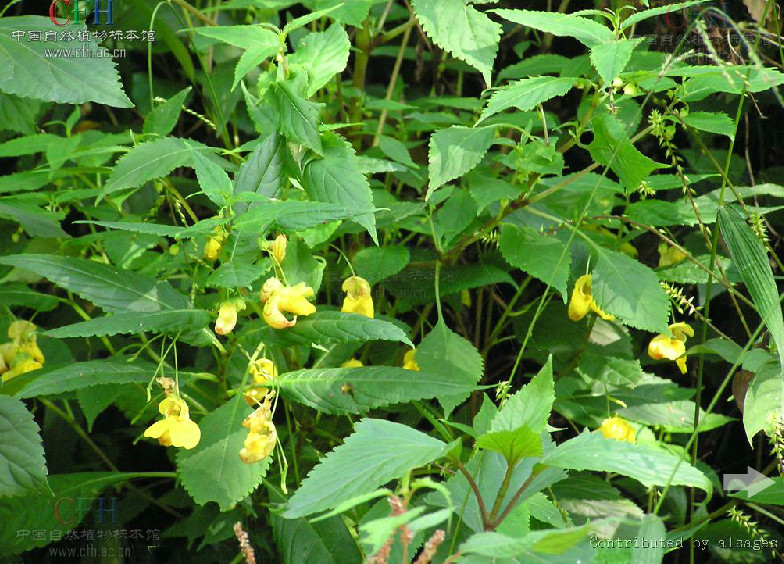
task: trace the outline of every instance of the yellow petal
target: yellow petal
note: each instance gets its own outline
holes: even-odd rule
[[[35,332],[37,328],[36,325],[28,321],[22,320],[16,320],[9,325],[8,332],[8,337],[17,344],[29,337]]]
[[[580,321],[590,311],[592,302],[591,291],[591,274],[580,276],[575,283],[568,308],[568,316],[573,321]]]
[[[687,255],[679,249],[675,247],[669,247],[666,243],[662,243],[658,247],[659,254],[660,256],[658,265],[660,268],[676,264],[683,261]]]
[[[185,419],[180,421],[175,421],[171,424],[169,433],[172,446],[190,449],[194,448],[200,440],[201,436],[201,432],[199,426],[193,421],[189,419]]]
[[[210,237],[205,246],[204,252],[203,256],[206,260],[213,261],[217,259],[220,253],[222,246],[222,242],[218,239],[214,237]]]
[[[357,298],[353,298],[349,296],[345,297],[341,311],[345,313],[356,313],[370,318],[374,318],[374,311],[373,298],[369,296],[361,296]]]
[[[271,296],[284,287],[281,281],[274,277],[272,277],[266,280],[260,291],[260,300],[265,303],[271,298]]]
[[[670,332],[674,335],[675,338],[685,342],[688,338],[694,336],[694,331],[692,327],[686,323],[681,322],[670,325],[669,328]]]
[[[285,287],[280,289],[277,293],[280,297],[279,306],[280,310],[282,311],[304,316],[310,315],[316,311],[315,306],[306,299],[313,297],[314,293],[313,289],[305,285],[305,283],[300,283],[292,287]]]
[[[615,415],[614,417],[604,420],[600,429],[604,437],[611,439],[631,442],[635,442],[636,438],[636,433],[634,428],[627,421]]]
[[[676,364],[680,370],[681,374],[685,374],[687,371],[687,365],[686,363],[687,359],[686,355],[684,355],[676,360]]]
[[[44,360],[44,356],[42,352],[34,340],[28,340],[27,342],[20,344],[16,352],[16,355],[25,355],[29,358],[33,360],[43,366]]]
[[[419,371],[420,367],[416,361],[415,358],[416,349],[412,349],[405,353],[404,358],[403,368],[408,370]]]
[[[172,421],[167,418],[162,420],[157,421],[148,427],[144,432],[144,437],[152,438],[156,439],[169,432],[170,427]]]
[[[270,247],[270,251],[275,260],[280,264],[284,261],[287,247],[287,239],[285,235],[279,234],[274,241]]]
[[[236,325],[237,321],[237,308],[234,302],[228,301],[220,304],[219,312],[215,327],[215,332],[221,335],[225,335],[232,331]]]
[[[187,403],[179,397],[173,395],[163,399],[159,405],[159,412],[163,415],[168,417],[183,418],[188,417],[189,409]]]
[[[353,358],[346,361],[339,366],[342,368],[355,368],[362,367],[363,363],[357,359]]]
[[[0,346],[0,354],[5,362],[5,363],[9,365],[12,363],[18,347],[17,343],[5,343]]]
[[[650,341],[648,348],[648,355],[652,358],[657,360],[662,359],[675,360],[685,354],[685,346],[683,341],[671,338],[663,334],[659,334]]]
[[[297,319],[290,321],[285,317],[280,309],[279,297],[276,293],[267,300],[263,312],[263,318],[268,325],[275,329],[281,329],[295,325]]]
[[[371,295],[370,294],[370,286],[366,279],[358,276],[351,276],[345,280],[342,286],[342,290],[347,293],[348,297],[357,298]]]

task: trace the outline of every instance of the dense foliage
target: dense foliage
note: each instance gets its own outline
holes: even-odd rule
[[[0,556],[9,562],[279,562],[283,564],[571,564],[748,563],[781,561],[784,548],[784,330],[779,233],[784,229],[784,73],[778,7],[770,0],[718,6],[699,0],[676,3],[618,0],[582,4],[480,0],[195,0],[100,0],[113,9],[94,13],[93,2],[8,3],[0,19]]]

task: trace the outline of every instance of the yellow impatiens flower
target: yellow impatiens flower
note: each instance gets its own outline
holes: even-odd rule
[[[658,251],[660,256],[658,265],[660,268],[673,265],[683,261],[687,255],[681,250],[675,247],[670,247],[665,243],[663,243],[658,246]]]
[[[223,243],[221,239],[216,237],[210,237],[206,243],[203,256],[206,260],[213,261],[217,259],[220,253]]]
[[[604,420],[600,428],[603,435],[606,438],[622,441],[635,442],[636,438],[636,430],[627,421],[616,415],[616,416]]]
[[[268,325],[276,329],[294,326],[298,315],[306,316],[316,312],[315,306],[309,302],[307,298],[312,298],[315,294],[312,288],[302,282],[294,286],[285,286],[278,279],[273,277],[267,280],[261,289],[260,298],[265,305],[263,312],[263,318]],[[293,320],[288,320],[283,313],[291,313],[295,316]]]
[[[22,320],[16,320],[9,325],[8,334],[11,341],[0,345],[0,373],[4,382],[22,374],[42,368],[45,360],[42,352],[37,344],[35,332],[37,328],[33,323]]]
[[[277,441],[277,431],[275,426],[272,421],[272,416],[270,402],[271,397],[269,395],[264,403],[243,421],[242,425],[249,430],[248,435],[245,440],[243,448],[240,450],[239,455],[243,462],[250,464],[263,460],[272,453]]]
[[[287,246],[287,238],[284,234],[279,234],[270,246],[270,250],[271,254],[275,260],[278,264],[282,264],[285,258]]]
[[[587,274],[580,277],[576,280],[568,307],[568,315],[571,320],[578,321],[585,317],[590,310],[600,315],[603,319],[610,321],[615,320],[614,316],[606,313],[600,309],[592,298],[591,287],[592,274]]]
[[[238,317],[238,311],[242,311],[245,307],[244,303],[240,300],[231,300],[220,303],[218,317],[215,324],[215,332],[220,335],[225,335],[231,332],[236,325]]]
[[[277,377],[278,373],[277,369],[272,360],[265,358],[259,358],[251,366],[250,370],[253,378],[253,383],[257,385],[264,384],[271,381]],[[264,387],[257,387],[246,392],[244,397],[247,403],[252,406],[260,402],[270,393],[275,393]]]
[[[166,417],[154,423],[143,432],[145,437],[158,439],[159,443],[164,446],[183,447],[187,449],[193,449],[201,439],[201,432],[199,426],[190,419],[188,405],[180,398],[173,395],[163,399],[159,405],[159,412]]]
[[[360,360],[353,358],[346,361],[339,366],[342,368],[354,368],[363,367],[363,364]]]
[[[18,344],[31,338],[35,339],[34,334],[37,328],[36,325],[31,322],[23,320],[16,320],[9,325],[8,332],[8,337],[14,342]]]
[[[341,311],[345,313],[357,313],[372,318],[374,317],[374,311],[373,300],[370,294],[370,285],[364,278],[357,276],[351,276],[345,280],[342,286],[342,290],[347,293]]]
[[[663,359],[674,360],[682,374],[686,374],[686,362],[687,358],[685,344],[687,339],[694,336],[694,331],[688,324],[680,322],[670,325],[669,330],[673,336],[671,337],[663,334],[659,334],[650,341],[648,348],[648,355],[652,358],[658,360]]]
[[[416,349],[412,349],[405,353],[404,358],[403,368],[408,370],[419,371],[420,367],[416,361],[415,358]]]

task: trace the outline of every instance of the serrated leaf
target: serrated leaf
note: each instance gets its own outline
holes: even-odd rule
[[[410,250],[404,246],[385,246],[383,247],[368,247],[360,250],[353,256],[353,265],[357,274],[367,280],[369,284],[373,285],[402,271],[410,261]]]
[[[332,203],[301,201],[270,201],[259,202],[253,207],[235,220],[235,227],[242,230],[253,229],[260,231],[266,231],[273,223],[284,229],[293,230],[299,230],[321,225],[333,221],[342,219],[353,218],[366,212],[346,208],[336,203]]]
[[[437,324],[422,341],[420,345],[416,350],[416,360],[422,372],[440,375],[464,386],[465,392],[457,394],[440,394],[437,399],[447,415],[468,397],[480,379],[484,370],[483,358],[472,344],[467,340],[449,329],[442,319]]]
[[[187,87],[163,103],[154,108],[147,116],[144,122],[143,128],[143,132],[147,134],[155,134],[164,137],[170,133],[176,125],[183,105],[187,96],[191,90],[191,87]]]
[[[196,174],[199,185],[205,195],[214,203],[220,207],[224,206],[231,197],[233,193],[233,187],[232,182],[223,168],[212,162],[203,156],[196,148],[186,141],[186,144],[191,152],[191,156],[192,164]]]
[[[94,52],[101,48],[94,39],[87,41],[62,39],[54,43],[15,39],[12,33],[18,30],[26,35],[30,31],[60,33],[61,28],[48,17],[27,15],[25,16],[3,17],[0,21],[0,68],[4,69],[0,76],[0,90],[12,94],[64,104],[79,104],[90,101],[120,108],[130,108],[134,105],[123,92],[119,76],[114,63],[109,57],[94,57],[90,58],[47,56],[47,52],[77,51],[84,48]],[[74,36],[87,32],[85,24],[73,22],[70,26]]]
[[[410,470],[430,463],[445,455],[451,449],[449,445],[405,425],[384,420],[365,418],[356,423],[353,433],[343,443],[325,456],[311,471],[285,507],[283,517],[288,519],[301,517],[329,509],[356,496],[373,491],[390,480],[400,477]]]
[[[496,89],[489,99],[477,122],[477,124],[498,113],[513,107],[523,112],[531,110],[540,104],[555,97],[564,95],[575,85],[575,79],[567,77],[538,76],[540,77],[525,78],[504,87]]]
[[[0,256],[0,264],[10,265],[35,273],[72,292],[109,312],[152,312],[168,310],[187,309],[189,305],[188,298],[173,289],[166,281],[159,281],[134,272],[80,258],[38,254]]]
[[[744,427],[750,445],[753,444],[753,437],[762,430],[771,435],[775,432],[777,418],[784,416],[784,380],[780,366],[774,362],[768,362],[757,370],[754,378],[749,385],[744,401],[743,418]]]
[[[323,87],[338,73],[344,70],[348,61],[349,51],[351,46],[348,35],[340,24],[334,22],[326,31],[311,33],[301,40],[294,54],[288,57],[289,65],[302,65],[307,71],[309,78],[307,93],[308,97],[313,96],[319,89]]]
[[[106,409],[119,397],[129,389],[123,385],[111,384],[109,385],[99,385],[81,388],[76,391],[76,396],[86,420],[88,432],[92,432],[93,425],[96,418]]]
[[[444,394],[451,395],[466,395],[473,391],[474,387],[440,374],[413,371],[391,366],[369,366],[357,368],[334,368],[301,370],[281,375],[275,382],[282,395],[319,411],[333,414],[364,413],[374,408],[425,399],[431,399]]]
[[[571,255],[564,242],[556,238],[539,233],[527,227],[519,227],[505,223],[501,225],[499,241],[499,250],[506,261],[512,266],[520,269],[559,291],[565,303],[567,302],[567,283],[571,262]]]
[[[460,551],[468,555],[477,555],[488,559],[468,559],[469,564],[475,564],[495,562],[506,564],[569,564],[593,561],[593,553],[597,550],[586,542],[590,531],[589,527],[584,527],[553,530],[533,531],[522,537],[514,537],[495,532],[481,532],[472,536],[460,546]]]
[[[491,74],[497,51],[502,29],[500,25],[478,11],[464,0],[413,0],[412,4],[417,18],[424,31],[437,45],[481,72],[487,86],[491,86]]]
[[[282,131],[290,141],[304,145],[319,154],[323,153],[322,141],[318,129],[318,121],[320,109],[323,104],[311,102],[301,97],[290,82],[273,83],[267,92],[267,99],[279,118]]]
[[[283,564],[361,564],[362,558],[355,541],[352,537],[340,516],[334,516],[328,519],[315,522],[304,518],[294,519],[284,519],[272,513],[271,518],[274,541],[280,552]]]
[[[155,312],[126,312],[97,318],[45,331],[46,336],[57,338],[71,338],[80,337],[103,336],[149,332],[168,334],[187,329],[200,329],[209,324],[211,317],[209,313],[203,310],[191,309],[180,309]]]
[[[706,2],[708,0],[692,0],[685,2],[673,3],[635,13],[624,20],[621,24],[620,29],[624,30],[633,25],[639,22],[649,18],[664,14],[669,14],[674,13],[688,7]]]
[[[0,395],[0,497],[23,495],[34,491],[43,492],[47,490],[47,471],[39,428],[32,415],[20,400]]]
[[[205,282],[206,287],[239,288],[241,287],[248,288],[259,278],[270,269],[271,265],[268,261],[258,264],[247,264],[240,262],[230,262],[222,264],[212,272]]]
[[[503,430],[487,433],[481,436],[476,442],[476,446],[483,449],[501,453],[510,465],[514,465],[521,459],[527,457],[540,457],[542,454],[542,442],[539,434],[533,431],[528,426],[522,426],[513,430]]]
[[[206,416],[198,422],[202,432],[201,441],[192,449],[180,449],[176,456],[178,474],[186,491],[191,495],[196,503],[201,505],[211,501],[217,503],[222,511],[228,510],[237,502],[249,495],[261,482],[265,475],[271,460],[270,456],[259,462],[247,464],[241,460],[239,453],[249,432],[242,426],[242,422],[252,411],[240,394]]]
[[[276,132],[264,137],[241,166],[235,178],[234,187],[235,195],[239,195],[247,192],[270,198],[275,198],[279,196],[283,174],[285,139]],[[248,208],[248,203],[239,202],[234,205],[235,212],[240,213]]]
[[[727,136],[731,139],[735,138],[736,129],[733,121],[727,114],[720,112],[692,112],[683,118],[684,123],[688,126],[703,131]]]
[[[569,37],[576,39],[588,47],[614,40],[612,31],[608,27],[589,19],[574,15],[554,12],[502,9],[492,9],[491,11],[512,22],[539,30],[556,36]]]
[[[7,307],[16,306],[22,306],[43,312],[50,311],[58,306],[60,302],[56,297],[36,291],[22,284],[4,284],[0,286],[0,304]]]
[[[337,21],[357,27],[361,27],[367,16],[373,0],[351,0],[349,3],[344,0],[306,0],[301,2],[312,11],[315,12],[324,10],[327,15]]]
[[[508,399],[492,420],[490,427],[491,432],[504,431],[515,431],[524,425],[533,431],[539,432],[545,429],[555,397],[552,367],[552,359],[550,356],[547,362],[532,380]]]
[[[194,30],[200,35],[207,37],[244,49],[250,49],[271,46],[276,48],[280,47],[281,42],[276,33],[270,29],[255,24],[253,25],[236,25],[208,26],[198,27]]]
[[[593,273],[591,286],[593,298],[602,310],[617,317],[626,324],[636,328],[659,333],[666,333],[669,316],[669,299],[660,285],[656,273],[646,266],[622,253],[607,250],[601,247],[597,248],[599,259]]]
[[[96,360],[72,363],[43,373],[27,384],[16,396],[21,399],[64,393],[95,385],[110,384],[148,384],[154,376],[157,366],[153,364],[136,361],[132,364],[124,360]]]
[[[492,144],[494,139],[495,128],[491,126],[474,128],[461,126],[453,126],[446,129],[439,130],[430,137],[428,157],[429,184],[426,199],[430,198],[434,190],[446,183],[462,176],[478,165]]]
[[[614,39],[610,41],[596,45],[591,48],[590,56],[591,62],[606,86],[610,86],[613,81],[620,73],[624,71],[631,58],[632,53],[644,38],[626,39]]]
[[[635,479],[647,487],[655,486],[678,485],[698,487],[711,494],[712,490],[711,482],[703,473],[678,456],[662,448],[604,438],[601,434],[585,431],[580,435],[561,444],[542,459],[542,464],[565,469],[613,472]]]

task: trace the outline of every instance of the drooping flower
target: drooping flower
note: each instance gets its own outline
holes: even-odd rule
[[[312,298],[315,294],[312,288],[302,282],[294,286],[285,286],[278,279],[273,277],[267,280],[260,291],[260,300],[266,304],[263,310],[263,317],[266,323],[277,330],[295,325],[298,315],[306,316],[316,312],[315,306],[309,302],[307,298]],[[283,313],[291,313],[295,316],[293,320],[288,320]]]
[[[648,355],[655,360],[666,359],[675,361],[681,373],[685,374],[687,369],[686,364],[687,358],[685,344],[688,338],[694,336],[694,331],[688,324],[680,322],[669,326],[669,330],[673,337],[664,334],[660,334],[653,338],[649,344],[648,349]]]
[[[270,247],[270,251],[273,257],[278,264],[282,264],[285,258],[287,246],[287,237],[283,234],[279,234],[273,242]]]
[[[9,325],[8,334],[11,341],[0,345],[0,372],[3,382],[25,373],[42,368],[45,360],[43,353],[37,344],[35,332],[37,328],[33,323],[22,320],[16,320]]]
[[[259,358],[251,365],[250,370],[253,379],[253,383],[257,385],[262,385],[273,380],[277,377],[278,372],[276,367],[272,360],[265,358]],[[245,399],[248,404],[252,406],[262,402],[263,399],[270,393],[275,393],[264,387],[255,387],[245,393]]]
[[[658,246],[658,251],[660,256],[658,265],[660,268],[673,265],[683,261],[688,255],[678,248],[669,246],[665,243],[663,243]]]
[[[340,365],[341,368],[355,368],[362,367],[363,363],[359,360],[355,358],[351,358]]]
[[[206,243],[203,255],[206,260],[213,261],[217,259],[220,253],[223,244],[221,239],[214,237],[210,237]]]
[[[263,460],[272,453],[277,441],[277,430],[272,420],[272,416],[270,402],[271,398],[269,395],[266,400],[252,413],[241,424],[249,430],[242,449],[240,450],[239,455],[243,462],[250,464]]]
[[[633,426],[629,424],[626,420],[616,415],[603,421],[600,429],[604,437],[621,441],[635,442],[636,438],[636,432]]]
[[[571,320],[578,321],[585,317],[589,311],[593,311],[599,315],[604,319],[609,321],[614,320],[614,316],[606,313],[600,309],[593,299],[591,291],[591,284],[592,274],[587,274],[580,277],[576,280],[568,307],[568,315]]]
[[[420,368],[415,358],[416,349],[411,349],[405,353],[404,358],[403,368],[408,370],[419,371]]]
[[[193,449],[201,439],[201,432],[199,426],[190,419],[188,405],[180,398],[173,395],[163,399],[159,405],[159,412],[165,416],[163,420],[159,420],[146,429],[144,433],[145,437],[158,439],[159,443],[164,446],[183,447],[187,449]]]
[[[220,303],[219,312],[215,325],[215,332],[220,335],[225,335],[231,332],[234,328],[236,326],[238,309],[236,301],[231,300]]]
[[[10,323],[8,330],[8,337],[14,342],[18,344],[31,338],[34,338],[34,334],[37,328],[36,325],[31,322],[23,320],[17,320]]]
[[[345,280],[342,286],[343,291],[347,293],[341,311],[345,313],[357,313],[372,318],[374,317],[374,309],[372,296],[370,294],[370,285],[364,278],[357,276],[351,276]]]

